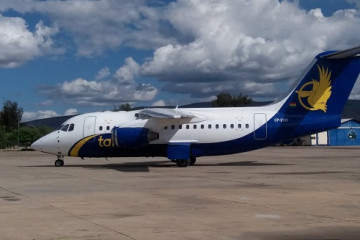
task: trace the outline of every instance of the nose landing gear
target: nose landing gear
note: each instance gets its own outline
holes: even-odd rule
[[[55,162],[55,166],[58,167],[64,166],[64,159],[63,161],[64,157],[62,156],[58,156],[58,158]]]

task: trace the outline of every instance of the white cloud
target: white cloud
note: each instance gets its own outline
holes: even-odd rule
[[[318,52],[333,49],[343,49],[359,45],[360,39],[360,13],[356,10],[340,10],[330,17],[324,17],[320,9],[315,9],[307,12],[299,8],[297,4],[284,1],[272,0],[239,1],[221,0],[210,1],[190,0],[179,0],[170,5],[164,13],[167,19],[179,33],[191,40],[187,42],[170,43],[159,48],[154,53],[153,58],[147,60],[141,67],[142,75],[154,77],[166,83],[165,88],[169,91],[180,93],[189,93],[195,97],[205,97],[219,90],[228,90],[253,96],[269,95],[276,96],[279,92],[275,87],[275,83],[288,84],[287,80],[296,78]]]
[[[96,106],[105,105],[110,105],[122,102],[127,102],[150,101],[154,98],[158,91],[155,87],[149,84],[134,83],[128,84],[124,84],[120,83],[115,80],[101,81],[94,81],[78,78],[77,79],[52,86],[43,86],[40,90],[43,94],[47,95],[50,99],[55,98],[62,101],[78,105]]]
[[[40,103],[41,106],[47,106],[45,107],[53,105],[53,101],[51,100],[46,100]]]
[[[22,116],[22,122],[30,121],[32,120],[49,118],[61,116],[68,116],[78,114],[78,110],[75,108],[70,108],[65,111],[64,115],[62,115],[52,110],[44,110],[33,112],[24,112]]]
[[[17,17],[4,17],[0,12],[0,68],[10,68],[18,66],[41,55],[55,51],[51,37],[58,32],[57,27],[47,27],[41,21],[36,24],[34,33],[30,31],[24,19]]]
[[[358,0],[345,0],[348,2],[353,4],[358,8],[360,8],[360,1]]]
[[[60,116],[59,114],[52,110],[43,110],[45,111],[29,112],[24,112],[22,118],[22,120],[23,122],[32,120],[48,118],[53,117]]]
[[[56,85],[45,91],[50,97],[56,93],[65,101],[89,105],[112,104],[119,102],[140,101],[151,101],[157,93],[157,88],[151,85],[138,83],[138,78],[151,77],[163,82],[164,90],[175,93],[189,94],[195,98],[207,98],[221,91],[227,91],[236,94],[242,93],[254,97],[273,97],[278,95],[278,86],[287,86],[289,82],[296,78],[318,52],[331,49],[343,49],[359,45],[360,15],[359,10],[341,10],[326,18],[320,8],[307,11],[300,8],[296,2],[272,0],[214,0],[210,1],[192,0],[177,0],[164,5],[159,4],[154,7],[154,1],[136,0],[62,1],[26,1],[15,0],[0,2],[0,9],[5,10],[11,8],[22,13],[35,13],[45,15],[58,27],[50,28],[40,24],[34,33],[30,32],[21,18],[15,26],[20,26],[21,34],[40,44],[26,43],[36,47],[26,48],[19,55],[24,61],[15,61],[14,66],[28,60],[24,57],[30,53],[30,59],[45,53],[44,49],[53,50],[54,41],[51,37],[60,29],[70,36],[77,47],[77,55],[90,57],[102,54],[107,50],[122,51],[124,46],[154,51],[152,57],[138,63],[132,58],[127,58],[124,64],[112,76],[108,67],[101,69],[93,80],[79,78]],[[25,56],[21,55],[26,49],[30,50]]]
[[[125,58],[125,64],[117,70],[114,76],[119,84],[130,84],[134,83],[134,78],[138,76],[140,67],[138,63],[136,62],[131,58],[127,58],[126,60]]]
[[[78,110],[75,108],[69,108],[71,109],[67,109],[64,114],[64,116],[67,116],[74,115],[78,114]]]
[[[151,106],[158,107],[166,106],[166,104],[164,100],[157,100],[159,101],[155,101]]]
[[[101,54],[107,49],[115,50],[123,45],[140,47],[141,48],[149,48],[162,45],[164,42],[164,37],[159,30],[160,18],[159,8],[146,6],[150,3],[144,0],[101,0],[99,1],[37,1],[29,2],[27,7],[9,3],[7,7],[12,7],[21,12],[36,12],[47,15],[53,21],[59,24],[60,27],[73,35],[74,41],[78,48],[77,51],[78,55],[90,57]]]
[[[103,67],[105,68],[100,69],[96,75],[95,78],[95,80],[99,80],[103,79],[107,77],[111,74],[110,71],[111,70],[107,67]]]

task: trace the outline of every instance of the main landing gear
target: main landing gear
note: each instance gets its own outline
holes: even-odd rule
[[[58,167],[64,166],[64,163],[63,156],[58,156],[58,158],[55,162],[55,166]]]
[[[191,166],[193,166],[196,162],[196,157],[190,157],[190,159],[175,160],[176,163],[178,167],[186,167],[190,165]]]

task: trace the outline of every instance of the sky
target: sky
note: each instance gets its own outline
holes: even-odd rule
[[[150,106],[179,105],[212,100],[221,92],[246,95],[256,100],[272,100],[285,93],[301,73],[318,53],[328,50],[342,50],[360,45],[360,0],[354,0],[168,0],[74,0],[70,1],[50,0],[0,0],[0,104],[7,100],[16,101],[24,110],[23,121],[42,118],[90,112],[111,110],[124,103],[129,103],[133,106]],[[351,95],[351,99],[360,99],[360,83],[356,85]]]

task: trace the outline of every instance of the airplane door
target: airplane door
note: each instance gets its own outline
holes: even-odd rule
[[[257,140],[265,140],[267,137],[267,119],[266,114],[258,113],[256,114],[254,114],[254,138]]]
[[[94,116],[90,116],[85,118],[83,135],[84,137],[92,135],[96,134],[95,133],[95,129],[96,117]]]

